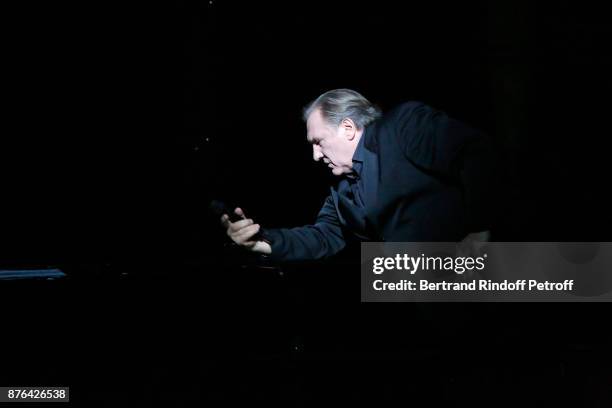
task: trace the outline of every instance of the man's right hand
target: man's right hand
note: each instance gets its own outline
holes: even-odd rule
[[[250,251],[265,254],[271,254],[271,246],[266,242],[262,241],[252,240],[252,237],[260,231],[260,224],[254,224],[253,219],[247,219],[241,208],[236,208],[233,212],[241,218],[240,220],[233,222],[230,221],[228,214],[223,214],[221,218],[221,222],[226,231],[227,234],[234,243]]]

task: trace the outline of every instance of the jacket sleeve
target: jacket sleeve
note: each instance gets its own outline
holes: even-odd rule
[[[266,237],[271,241],[272,252],[268,258],[270,261],[283,262],[317,260],[332,256],[344,248],[346,244],[335,206],[330,194],[325,201],[314,224],[288,229],[266,229]]]
[[[447,116],[444,112],[436,110],[424,104],[412,102],[403,105],[397,110],[396,130],[399,143],[407,159],[420,168],[452,182],[461,182],[467,211],[468,227],[472,232],[489,229],[493,220],[497,194],[496,178],[499,173],[497,155],[491,140],[483,133]]]

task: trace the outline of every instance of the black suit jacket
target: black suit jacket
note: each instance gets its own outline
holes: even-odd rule
[[[365,153],[361,175],[364,179],[362,195],[365,206],[367,234],[372,241],[412,242],[449,242],[462,240],[469,233],[490,229],[495,201],[494,187],[496,174],[494,152],[488,139],[480,132],[449,117],[444,113],[419,102],[409,102],[399,106],[368,126],[363,133]],[[343,217],[336,186],[333,186],[314,224],[290,229],[269,229],[266,233],[272,244],[271,260],[282,261],[314,260],[328,257],[341,250],[352,235],[350,223]]]

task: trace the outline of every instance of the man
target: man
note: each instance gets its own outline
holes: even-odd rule
[[[237,244],[251,251],[267,255],[272,261],[300,261],[327,258],[344,248],[348,239],[379,241],[461,242],[463,254],[473,253],[477,242],[488,240],[491,221],[490,190],[494,184],[493,158],[486,138],[479,132],[422,103],[416,102],[404,103],[383,116],[378,108],[357,92],[345,88],[325,92],[304,109],[308,140],[312,145],[314,161],[323,161],[338,178],[318,215],[315,224],[291,229],[266,229],[264,240],[257,234],[261,227],[246,217],[239,207],[234,212],[243,219],[232,223],[226,213],[221,219],[229,237]]]

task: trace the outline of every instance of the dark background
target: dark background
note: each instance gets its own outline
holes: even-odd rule
[[[360,304],[356,264],[350,251],[326,263],[283,268],[284,275],[250,266],[223,247],[223,234],[205,210],[210,198],[222,198],[240,205],[266,227],[291,226],[312,222],[326,195],[330,175],[313,163],[300,116],[302,106],[330,88],[355,88],[385,110],[407,100],[421,100],[490,134],[503,154],[501,218],[493,230],[498,241],[610,241],[607,137],[610,84],[609,33],[606,15],[597,3],[504,1],[488,2],[304,2],[283,4],[223,1],[166,4],[35,4],[5,11],[7,108],[4,135],[3,242],[0,260],[2,268],[60,267],[69,277],[53,282],[2,282],[0,292],[7,322],[1,345],[7,358],[1,376],[3,385],[71,385],[76,403],[123,407],[162,401],[177,407],[211,399],[227,401],[237,398],[284,399],[293,402],[323,398],[455,402],[551,402],[603,407],[609,386],[610,336],[605,328],[611,308],[602,304],[468,304],[458,305]]]

